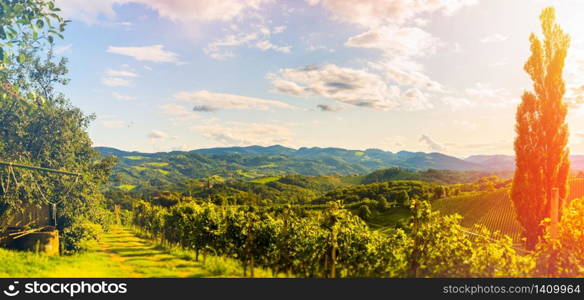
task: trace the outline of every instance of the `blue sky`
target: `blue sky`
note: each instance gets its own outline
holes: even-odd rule
[[[341,147],[355,149],[378,148],[385,150],[438,151],[462,157],[473,154],[512,153],[514,114],[522,91],[532,87],[522,67],[529,54],[528,34],[539,31],[538,16],[541,9],[550,4],[556,5],[559,22],[573,37],[565,74],[567,80],[572,153],[584,153],[584,111],[580,106],[584,65],[584,24],[580,21],[584,6],[581,1],[506,0],[384,0],[235,1],[169,0],[58,0],[64,16],[72,20],[56,49],[59,54],[68,57],[71,83],[62,90],[84,112],[97,114],[97,120],[90,126],[90,134],[96,145],[146,152],[195,149],[208,147],[282,144],[291,147]]]

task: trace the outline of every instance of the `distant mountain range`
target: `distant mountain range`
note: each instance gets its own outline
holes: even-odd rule
[[[194,178],[203,178],[208,176],[217,175],[227,178],[255,178],[263,176],[285,174],[318,175],[337,174],[341,175],[362,174],[385,168],[398,166],[410,170],[423,170],[432,169],[466,171],[480,171],[497,172],[514,170],[514,157],[507,155],[475,155],[462,159],[440,153],[431,153],[402,151],[395,153],[377,149],[353,150],[338,148],[322,148],[316,147],[295,149],[277,145],[265,147],[261,146],[211,148],[188,151],[179,151],[152,153],[129,152],[107,147],[95,147],[103,156],[114,155],[120,159],[117,168],[118,173],[137,180],[141,178],[155,178],[162,181],[176,182],[183,179]],[[584,170],[584,155],[573,155],[572,160],[572,168],[576,170]]]

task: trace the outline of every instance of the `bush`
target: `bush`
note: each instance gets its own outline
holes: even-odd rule
[[[92,223],[86,220],[76,220],[70,226],[65,228],[62,233],[62,238],[61,240],[64,245],[65,251],[70,253],[87,251],[96,247],[100,238],[103,233],[103,229],[101,225]]]
[[[395,199],[397,203],[403,206],[407,206],[411,203],[409,203],[410,198],[406,190],[402,190],[402,191],[396,194],[394,199]]]
[[[120,225],[125,226],[123,227],[131,226],[133,221],[133,215],[132,211],[123,209],[120,212]]]
[[[377,210],[381,212],[382,212],[389,208],[389,204],[386,198],[387,197],[381,196],[380,196],[377,202]]]
[[[584,264],[584,217],[584,198],[572,200],[569,206],[564,209],[562,213],[562,217],[558,225],[558,233],[556,237],[552,238],[549,228],[549,219],[545,219],[542,223],[547,226],[544,237],[536,247],[536,253],[538,261],[538,276],[582,277],[584,276],[584,270],[582,267]],[[556,270],[552,271],[554,269],[553,264]],[[555,274],[550,274],[551,271]]]
[[[364,204],[360,206],[359,211],[359,217],[364,220],[368,220],[370,219],[372,214],[370,208],[365,204]]]

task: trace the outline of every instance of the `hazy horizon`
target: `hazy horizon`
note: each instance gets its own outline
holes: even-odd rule
[[[110,148],[118,150],[125,152],[132,152],[153,154],[154,153],[166,153],[176,151],[188,152],[190,151],[210,149],[219,148],[235,148],[258,147],[262,147],[266,148],[278,146],[289,148],[294,150],[298,150],[302,148],[318,148],[325,149],[329,148],[334,149],[341,149],[351,151],[381,150],[382,151],[395,153],[402,152],[408,152],[417,153],[419,152],[431,154],[432,153],[437,153],[461,159],[465,159],[472,156],[495,156],[499,155],[510,156],[514,156],[514,154],[504,154],[500,153],[490,154],[472,154],[468,156],[458,156],[452,155],[446,152],[430,151],[413,151],[405,149],[395,151],[385,150],[377,148],[361,148],[357,149],[353,148],[333,147],[304,146],[296,147],[290,147],[277,144],[263,146],[259,145],[235,146],[229,146],[207,147],[201,147],[183,150],[154,151],[148,151],[130,150],[111,146],[103,145],[94,145],[93,148]],[[584,155],[584,154],[574,153],[570,155]]]

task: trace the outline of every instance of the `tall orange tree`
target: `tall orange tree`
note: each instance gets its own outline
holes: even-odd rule
[[[549,217],[552,192],[553,188],[558,188],[560,196],[560,205],[568,192],[567,179],[570,167],[568,142],[568,127],[565,121],[567,111],[567,107],[563,100],[565,86],[562,75],[566,56],[570,41],[569,35],[565,33],[556,22],[554,7],[548,7],[543,10],[540,16],[544,41],[539,40],[534,33],[530,35],[531,55],[523,68],[529,74],[533,82],[534,92],[524,92],[521,103],[516,111],[516,128],[517,136],[515,140],[516,166],[511,195],[518,218],[524,229],[527,247],[533,249],[538,239],[544,233],[541,224],[542,219]]]

